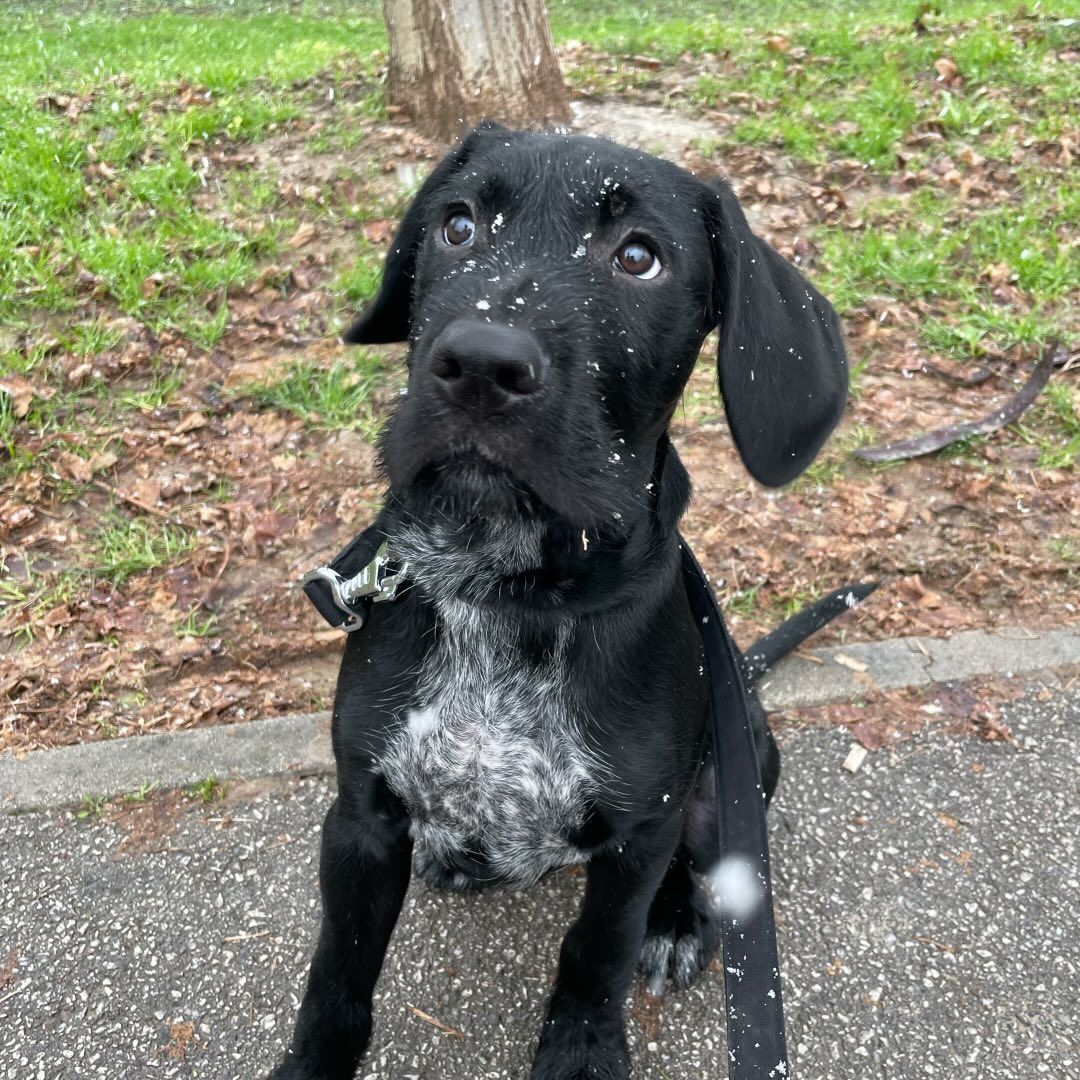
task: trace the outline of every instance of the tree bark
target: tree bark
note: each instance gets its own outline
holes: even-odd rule
[[[450,141],[484,118],[515,127],[539,127],[569,120],[568,94],[559,70],[543,0],[383,0],[390,42],[389,103],[405,111],[422,132]]]

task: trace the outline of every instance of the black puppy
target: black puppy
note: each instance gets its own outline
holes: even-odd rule
[[[622,1005],[638,962],[653,987],[688,984],[708,963],[718,943],[706,883],[716,850],[702,646],[680,575],[677,525],[689,498],[690,482],[666,432],[705,335],[719,326],[719,380],[733,437],[748,470],[765,485],[784,484],[808,466],[842,412],[848,379],[835,312],[794,267],[753,235],[728,184],[705,184],[671,163],[597,139],[563,134],[524,134],[485,124],[434,169],[400,224],[377,298],[345,335],[348,342],[410,342],[408,391],[380,441],[389,494],[378,523],[411,585],[347,640],[332,720],[340,791],[324,825],[321,859],[322,927],[294,1037],[276,1080],[351,1078],[370,1037],[373,988],[414,866],[427,882],[455,887],[526,886],[554,868],[587,862],[584,906],[562,945],[557,979],[531,1072],[534,1080],[628,1077]],[[778,756],[759,707],[756,736],[769,795],[777,782]]]

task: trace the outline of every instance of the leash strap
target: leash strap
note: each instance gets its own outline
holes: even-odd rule
[[[711,883],[719,898],[724,967],[730,1080],[787,1080],[790,1076],[786,1045],[765,816],[766,806],[738,654],[705,575],[687,544],[680,537],[683,576],[691,609],[702,635],[709,681],[708,706],[713,735],[713,756],[717,785],[717,809],[720,838],[720,862]]]

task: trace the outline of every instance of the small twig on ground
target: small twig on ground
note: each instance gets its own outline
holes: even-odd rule
[[[952,385],[960,387],[970,387],[979,385],[991,378],[997,373],[993,369],[982,367],[978,368],[972,373],[968,375],[958,375],[943,368],[924,358],[921,364],[922,370]]]
[[[861,460],[877,463],[886,463],[926,455],[965,438],[994,432],[1017,420],[1034,401],[1046,384],[1056,366],[1064,366],[1066,354],[1064,348],[1059,345],[1047,349],[1024,386],[998,410],[981,420],[953,424],[913,439],[900,441],[882,446],[856,449],[853,454]]]
[[[444,1034],[457,1038],[465,1038],[465,1033],[455,1028],[449,1026],[440,1021],[436,1018],[412,1005],[407,1003],[407,1007],[411,1013],[423,1021],[435,1027]]]

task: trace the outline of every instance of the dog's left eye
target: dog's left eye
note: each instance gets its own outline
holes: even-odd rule
[[[444,224],[443,235],[446,242],[453,246],[464,246],[469,244],[474,240],[476,228],[474,220],[469,214],[462,211],[458,211],[450,215]]]
[[[655,278],[660,272],[662,266],[659,258],[645,243],[635,240],[624,244],[616,253],[613,260],[613,265],[617,268],[632,276],[645,280]]]

